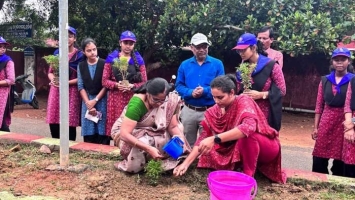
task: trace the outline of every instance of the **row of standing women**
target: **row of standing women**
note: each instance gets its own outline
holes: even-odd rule
[[[353,68],[351,64],[351,52],[345,48],[337,48],[332,52],[331,67],[331,72],[329,75],[323,76],[319,85],[315,113],[314,131],[312,134],[312,138],[316,141],[313,152],[313,162],[312,171],[322,173],[328,174],[328,163],[330,159],[333,159],[333,163],[331,169],[333,175],[352,177],[355,177],[355,159],[354,128],[355,104],[355,91],[353,92],[355,88],[355,81],[353,72]],[[345,122],[344,119],[344,112],[345,114]]]
[[[75,47],[77,32],[73,27],[69,27],[68,31],[69,61],[69,140],[76,140],[76,127],[81,125],[82,129],[82,134],[85,142],[104,144],[110,144],[111,136],[110,136],[112,125],[118,118],[130,99],[133,95],[132,89],[139,87],[147,81],[145,65],[143,59],[139,53],[134,51],[134,47],[136,40],[136,36],[130,31],[123,32],[120,37],[119,43],[121,51],[116,50],[109,54],[106,61],[98,57],[96,44],[94,40],[90,38],[84,39],[81,45],[82,51]],[[48,77],[50,80],[50,88],[48,100],[47,115],[46,121],[49,125],[51,134],[53,138],[59,138],[59,83],[55,77],[53,68],[50,66]],[[128,76],[129,86],[122,83],[122,75],[112,64],[115,59],[119,59],[121,57],[125,57],[128,61]],[[88,115],[96,116],[100,113],[100,119],[97,123],[87,118]],[[54,54],[58,54],[57,50]]]

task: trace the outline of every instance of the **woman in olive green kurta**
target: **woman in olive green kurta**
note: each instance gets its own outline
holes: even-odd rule
[[[162,159],[163,163],[163,169],[168,170],[173,169],[179,162],[168,158],[168,155],[163,152],[162,148],[173,136],[177,136],[186,141],[182,130],[182,126],[178,119],[181,106],[181,100],[177,93],[169,92],[170,87],[166,80],[161,78],[156,78],[151,80],[136,90],[135,94],[131,99],[119,118],[116,121],[112,128],[111,134],[114,139],[115,144],[119,146],[121,155],[125,159],[114,166],[119,170],[136,173],[142,170],[149,159]],[[185,150],[189,150],[189,147],[185,147]]]

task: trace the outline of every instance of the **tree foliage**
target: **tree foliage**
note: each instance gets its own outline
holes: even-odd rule
[[[144,56],[145,62],[157,64],[155,68],[173,62],[181,62],[178,59],[180,47],[188,44],[192,35],[197,32],[205,33],[212,42],[211,52],[216,56],[220,57],[232,48],[237,38],[244,32],[256,32],[261,26],[268,25],[272,26],[277,36],[274,44],[276,48],[293,56],[315,52],[329,53],[344,36],[354,36],[355,18],[355,7],[352,0],[264,0],[254,1],[248,0],[244,1],[226,0],[137,0],[125,1],[103,0],[70,0],[69,5],[69,23],[78,30],[79,41],[83,38],[89,36],[95,38],[100,47],[110,50],[118,47],[119,34],[126,30],[131,30],[137,35],[138,39],[136,47]],[[50,3],[51,12],[47,26],[52,30],[56,30],[58,23],[58,1],[37,0]]]

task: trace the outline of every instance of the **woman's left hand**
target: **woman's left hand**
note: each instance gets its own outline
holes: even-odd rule
[[[355,139],[355,134],[354,129],[349,129],[351,130],[346,131],[344,134],[345,139],[349,141],[350,143],[354,143]]]
[[[250,90],[242,93],[246,95],[247,95],[253,99],[253,100],[262,99],[263,97],[263,93],[255,90]]]
[[[214,137],[212,136],[207,138],[206,138],[200,142],[200,143],[198,147],[198,152],[201,154],[206,154],[210,152],[215,143],[214,142]]]

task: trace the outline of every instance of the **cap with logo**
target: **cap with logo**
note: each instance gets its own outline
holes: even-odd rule
[[[136,37],[134,33],[130,31],[126,30],[128,31],[125,31],[121,34],[120,39],[120,41],[124,41],[127,40],[131,41],[136,42]]]
[[[336,48],[332,53],[332,58],[336,57],[337,56],[344,56],[350,58],[351,58],[351,54],[350,50],[346,49],[348,48],[341,47],[343,48]]]
[[[238,50],[245,49],[250,46],[256,45],[257,43],[257,39],[255,35],[250,33],[246,33],[242,35],[237,41],[236,46],[231,50]]]

